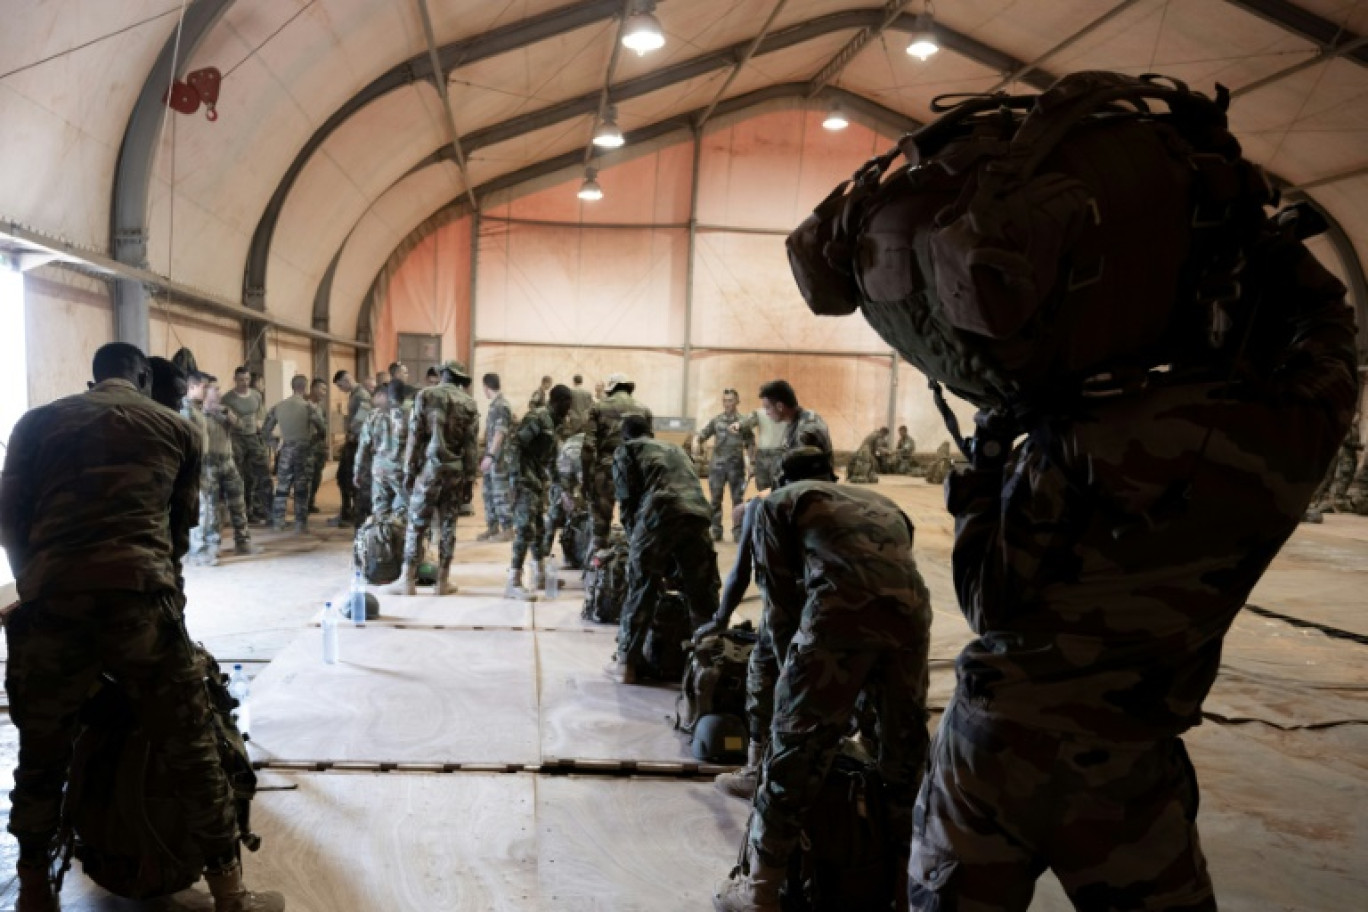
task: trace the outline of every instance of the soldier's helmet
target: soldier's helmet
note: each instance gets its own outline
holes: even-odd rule
[[[465,366],[460,360],[450,359],[443,362],[440,366],[441,372],[450,372],[458,378],[465,380],[470,380],[470,377]]]
[[[609,376],[605,382],[605,391],[609,394],[613,393],[615,389],[621,386],[635,386],[629,375],[622,373],[614,373]]]

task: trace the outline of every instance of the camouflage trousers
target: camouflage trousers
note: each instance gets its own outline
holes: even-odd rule
[[[856,645],[827,646],[800,628],[789,642],[773,641],[781,662],[774,697],[769,747],[762,768],[747,839],[767,865],[784,866],[799,840],[803,824],[834,760],[841,741],[852,729],[852,719],[872,713],[878,731],[876,763],[885,785],[895,856],[906,857],[910,849],[914,802],[923,777],[929,745],[926,703],[929,680],[930,605],[919,632],[906,642],[882,641]],[[766,627],[773,621],[767,608]]]
[[[139,723],[160,752],[190,831],[210,861],[234,856],[236,821],[232,798],[213,737],[207,691],[183,622],[181,594],[171,590],[155,593],[113,591],[81,593],[24,603],[5,621],[8,655],[6,682],[11,715],[20,736],[9,829],[20,841],[21,855],[44,858],[58,830],[63,793],[78,727],[78,712],[102,674],[109,673],[123,685],[137,708]]]
[[[304,531],[307,527],[307,508],[312,470],[310,445],[306,442],[284,441],[280,447],[277,463],[277,477],[272,518],[273,523],[277,528],[283,527],[288,502],[292,490],[294,495],[295,523],[297,530]]]
[[[753,466],[757,488],[762,491],[770,490],[776,487],[782,461],[782,449],[757,449],[754,459]]]
[[[845,480],[849,483],[862,484],[876,484],[878,479],[873,452],[861,447],[852,457],[847,466],[847,476]]]
[[[235,434],[231,437],[234,459],[243,487],[249,518],[255,521],[265,520],[271,513],[271,475],[266,445],[259,434]]]
[[[423,542],[430,528],[435,526],[438,534],[439,562],[442,567],[449,567],[454,553],[456,529],[461,497],[462,478],[460,474],[425,466],[415,480],[408,501],[408,527],[406,532],[404,558],[405,563],[416,565],[421,557]]]
[[[482,494],[487,525],[490,530],[509,529],[513,524],[512,511],[510,507],[510,489],[508,473],[502,465],[500,460],[495,460],[490,469],[482,472]]]
[[[402,471],[396,469],[384,469],[372,472],[371,491],[371,503],[374,514],[378,517],[387,517],[397,512],[401,515],[406,515],[408,507],[408,496],[403,487]]]
[[[206,454],[201,484],[200,503],[200,523],[191,533],[191,554],[197,554],[208,550],[217,551],[221,544],[220,524],[222,507],[227,506],[234,531],[235,542],[241,545],[251,541],[242,482],[232,459],[226,455]]]
[[[612,472],[612,463],[597,464],[585,479],[585,496],[591,516],[593,547],[596,550],[606,547],[612,528],[614,513],[616,506],[616,492]]]
[[[549,553],[545,548],[547,497],[546,486],[532,484],[525,480],[521,480],[517,483],[513,513],[514,535],[512,546],[510,568],[521,569],[530,548],[534,561],[540,561]]]
[[[746,703],[745,707],[751,742],[758,744],[768,743],[774,715],[774,694],[780,671],[775,653],[773,640],[768,626],[762,617],[755,646],[748,659],[746,682]]]
[[[348,437],[339,451],[337,473],[337,482],[341,498],[341,515],[347,517],[354,517],[354,502],[356,494],[356,489],[354,477],[355,461],[358,449],[358,442]],[[356,523],[361,524],[359,518]]]
[[[568,566],[581,567],[584,558],[583,549],[587,542],[584,534],[589,516],[576,497],[570,496],[571,506],[567,508],[565,489],[559,485],[552,485],[542,547],[543,555],[548,556],[552,554],[556,534],[560,532],[563,550]]]
[[[352,512],[355,524],[359,528],[371,515],[374,509],[373,493],[374,477],[371,463],[364,465],[354,465],[355,477]]]
[[[1347,496],[1349,510],[1360,515],[1368,515],[1368,460],[1366,460],[1349,486]]]
[[[688,604],[692,625],[695,629],[716,614],[721,586],[715,551],[708,530],[708,520],[699,516],[665,517],[643,515],[638,517],[629,540],[626,595],[620,616],[616,655],[634,665],[641,665],[646,635],[651,626],[660,597],[668,584],[682,592]]]
[[[311,510],[316,508],[317,493],[321,486],[324,469],[328,460],[329,452],[328,442],[314,442],[311,447],[312,465],[312,470],[310,482],[309,506]]]
[[[716,460],[710,466],[708,479],[712,510],[712,532],[714,539],[720,540],[723,530],[724,492],[730,486],[732,507],[734,508],[744,503],[746,483],[746,475],[744,458],[739,452],[734,455]],[[741,534],[740,525],[730,523],[734,542]]]
[[[969,912],[1024,912],[1030,904],[1036,879],[1048,868],[1054,871],[1073,904],[1080,909],[1162,909],[1168,912],[1213,912],[1217,908],[1195,825],[1198,803],[1197,781],[1181,739],[1129,744],[1063,737],[992,718],[956,697],[948,708],[937,735],[930,772],[917,800],[909,888],[912,909]]]

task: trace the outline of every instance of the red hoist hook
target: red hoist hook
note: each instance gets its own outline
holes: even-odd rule
[[[188,73],[183,81],[175,81],[163,101],[178,113],[191,114],[198,110],[202,103],[206,108],[206,119],[211,122],[217,121],[218,117],[216,106],[221,86],[222,76],[218,68],[210,67]]]

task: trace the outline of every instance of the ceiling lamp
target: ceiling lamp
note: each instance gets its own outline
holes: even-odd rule
[[[824,128],[830,131],[839,131],[844,129],[849,126],[849,122],[842,109],[839,103],[835,103],[831,108],[822,124]]]
[[[917,16],[916,26],[907,49],[908,54],[915,57],[924,62],[940,50],[934,28],[933,14],[929,4],[927,8]]]
[[[609,105],[603,118],[593,137],[593,145],[607,149],[616,149],[624,145],[625,141],[624,135],[618,126],[616,120],[617,111],[615,106]]]
[[[585,174],[585,178],[577,194],[578,198],[585,201],[597,201],[602,199],[604,195],[603,189],[596,179],[598,171],[595,167],[587,167]]]
[[[660,23],[654,15],[655,0],[638,0],[635,10],[624,23],[621,40],[623,45],[640,56],[663,47],[666,41]]]

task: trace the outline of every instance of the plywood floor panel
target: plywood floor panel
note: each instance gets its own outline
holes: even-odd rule
[[[446,596],[437,596],[420,588],[416,596],[402,596],[372,591],[380,603],[380,618],[368,620],[367,624],[388,627],[399,625],[418,627],[470,628],[474,627],[531,629],[532,621],[531,607],[526,603],[497,596],[481,596],[461,594]],[[321,617],[321,610],[312,622],[316,627]],[[348,594],[343,593],[339,597],[344,604]]]

